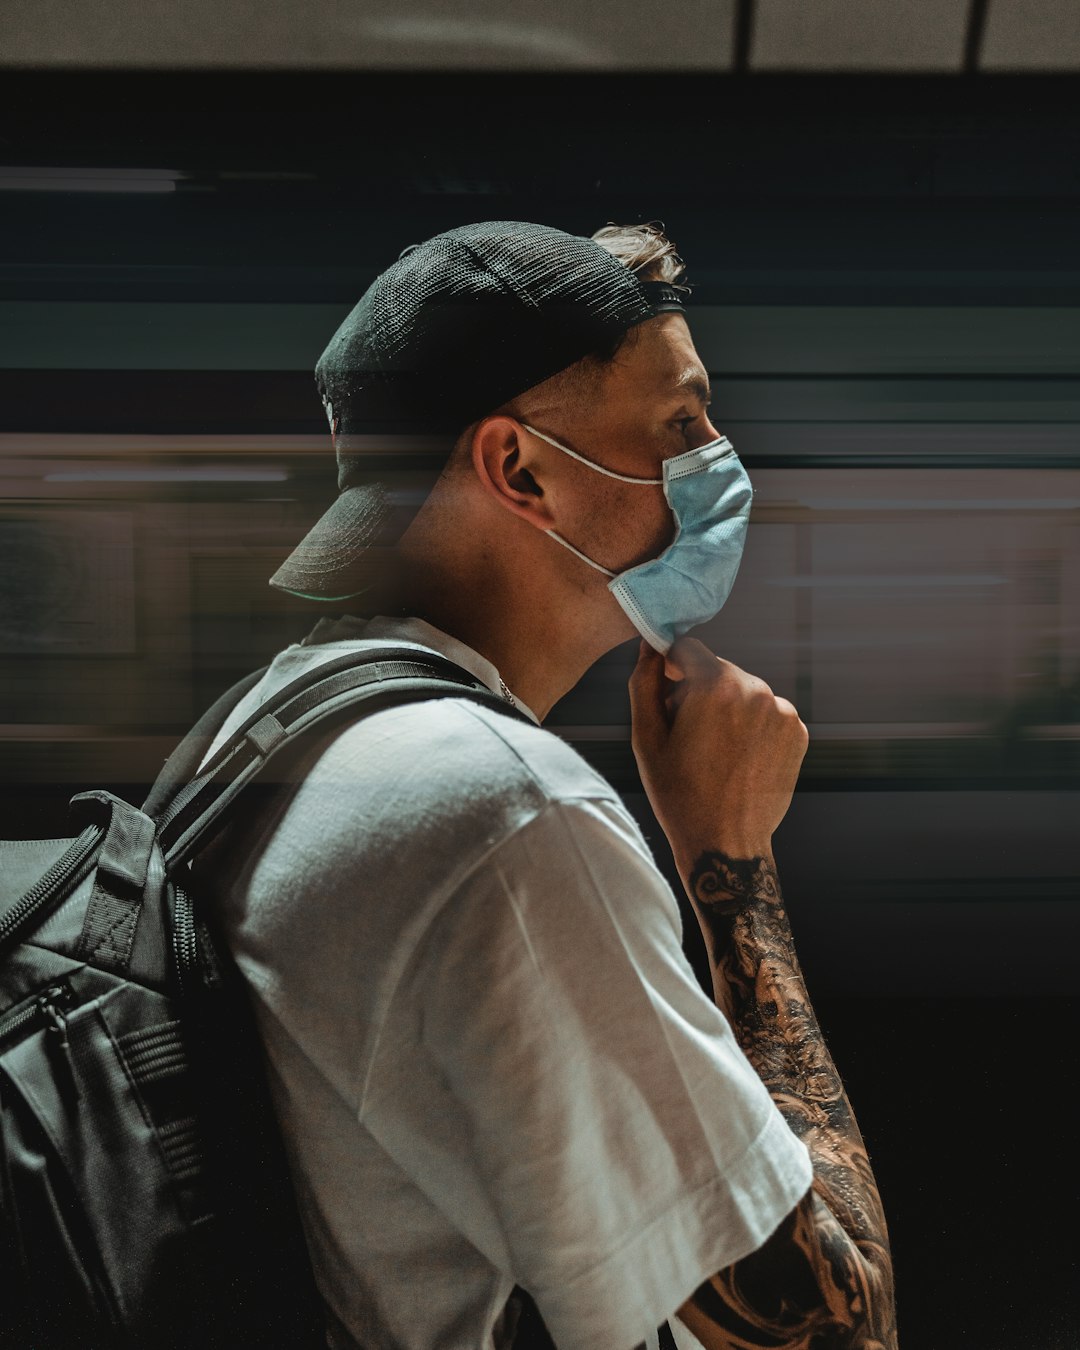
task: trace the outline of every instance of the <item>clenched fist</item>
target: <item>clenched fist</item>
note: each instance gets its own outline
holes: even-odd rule
[[[680,874],[686,879],[695,861],[705,850],[721,850],[733,858],[772,857],[771,837],[789,807],[808,741],[808,732],[792,703],[775,695],[765,682],[714,654],[699,640],[682,636],[664,657],[643,641],[629,684],[632,720],[632,747],[650,804],[671,845]]]

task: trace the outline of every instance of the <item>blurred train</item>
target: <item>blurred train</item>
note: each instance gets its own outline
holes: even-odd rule
[[[770,424],[716,416],[752,472],[755,500],[747,548],[733,595],[719,617],[696,632],[713,650],[757,674],[796,704],[812,735],[799,790],[775,843],[803,957],[819,992],[831,994],[1059,994],[1080,992],[1075,946],[1080,933],[1080,477],[1072,426]],[[349,609],[286,597],[267,585],[268,576],[333,496],[333,459],[324,436],[7,434],[0,438],[3,506],[0,510],[2,779],[9,817],[31,834],[62,834],[67,797],[89,785],[146,785],[189,722],[228,685],[307,632],[319,617]],[[630,749],[626,681],[636,652],[632,642],[605,656],[555,708],[546,722],[619,787],[678,891],[662,836],[647,806]],[[372,472],[388,481],[404,519],[422,500],[447,445],[417,438],[371,436],[364,447]],[[1017,959],[1037,934],[1038,960]]]

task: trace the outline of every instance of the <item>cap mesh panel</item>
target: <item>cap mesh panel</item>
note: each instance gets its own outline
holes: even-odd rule
[[[638,278],[594,240],[530,222],[491,221],[457,227],[411,248],[376,278],[331,339],[315,368],[320,394],[332,401],[342,433],[378,430],[382,424],[454,431],[596,350],[654,312]]]

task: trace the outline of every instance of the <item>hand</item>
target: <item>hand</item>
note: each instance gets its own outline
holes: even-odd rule
[[[638,661],[629,681],[632,722],[631,742],[642,782],[654,812],[669,841],[684,880],[701,852],[720,849],[733,858],[771,857],[771,836],[788,809],[808,742],[808,732],[791,702],[776,696],[765,682],[716,655],[697,639],[682,636],[664,657],[642,640]]]

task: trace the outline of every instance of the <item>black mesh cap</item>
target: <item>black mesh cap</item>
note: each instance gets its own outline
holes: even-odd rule
[[[347,588],[357,560],[382,533],[389,510],[384,486],[362,481],[364,463],[341,442],[350,435],[388,432],[456,435],[474,421],[593,352],[604,349],[633,325],[664,311],[682,311],[684,290],[662,282],[644,282],[595,240],[532,222],[487,221],[457,227],[404,249],[396,261],[377,276],[331,338],[315,367],[316,384],[337,442],[338,498],[273,576],[271,586],[316,599],[342,599],[359,592]]]

